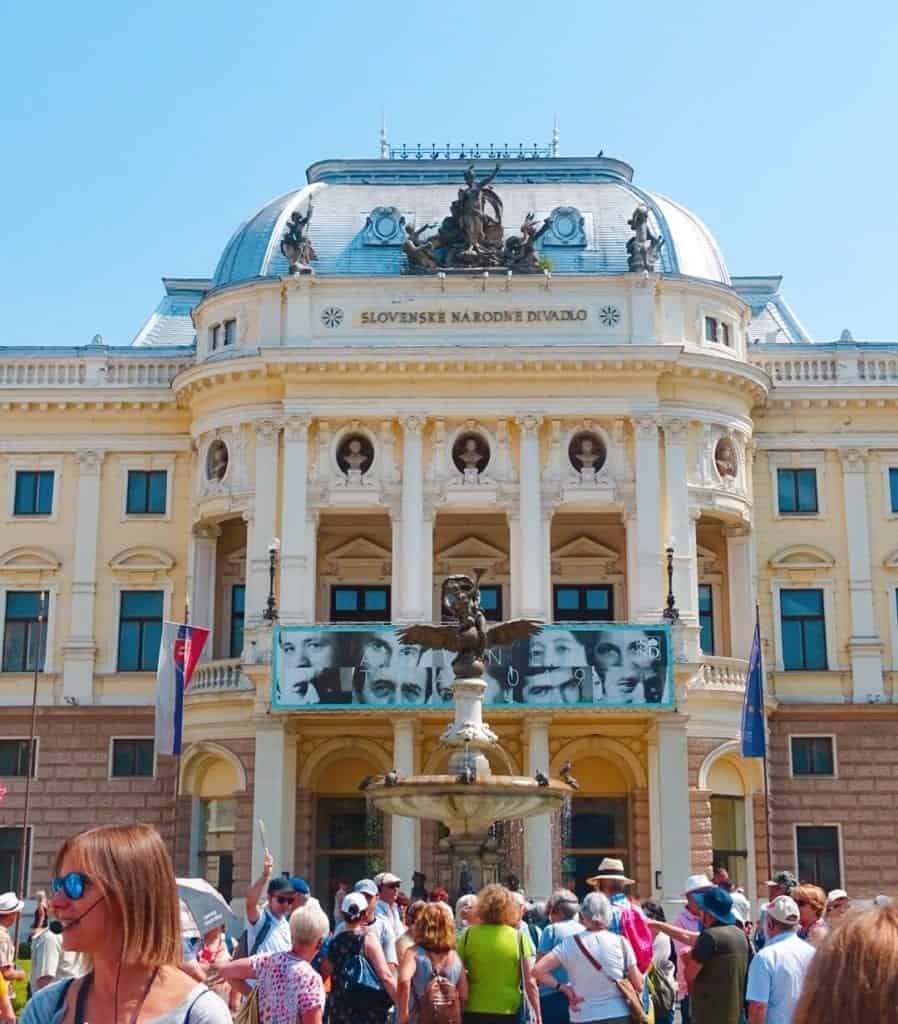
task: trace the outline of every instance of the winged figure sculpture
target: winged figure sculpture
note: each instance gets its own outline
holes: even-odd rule
[[[398,635],[402,644],[416,644],[428,649],[438,649],[454,652],[456,656],[452,663],[457,677],[461,668],[468,674],[481,675],[483,668],[482,660],[486,650],[491,647],[505,646],[534,635],[542,629],[542,623],[528,619],[514,619],[488,627],[480,603],[479,584],[485,570],[475,570],[474,578],[461,574],[449,576],[442,585],[442,603],[451,620],[441,626],[417,625],[402,628]]]

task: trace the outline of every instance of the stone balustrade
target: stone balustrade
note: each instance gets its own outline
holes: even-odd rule
[[[693,688],[702,689],[743,693],[744,690],[748,668],[748,660],[711,656],[703,656],[700,680]]]
[[[173,351],[154,353],[149,350],[141,350],[137,356],[134,349],[124,350],[119,354],[112,350],[97,346],[96,352],[89,349],[72,349],[67,353],[48,355],[42,350],[36,350],[33,354],[24,350],[0,351],[0,388],[42,388],[127,387],[156,387],[168,389],[176,375],[195,364],[193,350],[185,348]]]
[[[822,386],[834,384],[867,385],[898,384],[898,345],[854,345],[836,344],[794,345],[760,344],[749,347],[748,361],[762,369],[771,377],[775,387],[804,386]]]
[[[240,658],[201,662],[196,668],[187,691],[188,696],[211,692],[251,691],[254,687],[243,672]]]

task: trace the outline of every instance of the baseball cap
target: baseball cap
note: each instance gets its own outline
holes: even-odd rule
[[[290,881],[282,876],[277,876],[270,880],[267,887],[267,894],[271,896],[277,893],[288,893],[293,892]]]
[[[401,884],[401,879],[397,876],[389,872],[384,872],[375,877],[376,884],[380,887],[397,884]]]
[[[768,915],[779,923],[787,925],[798,925],[800,917],[799,909],[796,903],[790,896],[784,895],[780,895],[767,905],[767,911]]]
[[[304,879],[300,877],[290,877],[289,882],[290,886],[293,891],[301,895],[309,895],[311,891],[308,882]]]
[[[345,896],[341,904],[341,911],[345,917],[351,920],[355,920],[367,912],[368,908],[368,904],[363,894],[359,892],[354,892]]]
[[[839,900],[847,899],[849,898],[847,892],[843,889],[833,889],[827,895],[827,903],[831,904]]]
[[[371,879],[361,879],[354,884],[353,893],[358,894],[363,894],[369,896],[377,895],[378,891],[378,887],[375,881]]]
[[[772,880],[768,880],[766,884],[768,887],[772,886],[776,886],[789,891],[799,885],[798,880],[793,874],[787,871],[782,871],[775,874]]]

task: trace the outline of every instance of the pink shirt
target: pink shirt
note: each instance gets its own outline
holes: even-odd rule
[[[674,940],[674,947],[676,951],[678,962],[677,977],[678,997],[680,1001],[688,995],[688,991],[685,979],[685,970],[681,955],[683,951],[691,949],[688,945]],[[686,907],[679,914],[673,922],[676,927],[692,932],[700,932],[700,920]]]
[[[298,1024],[303,1012],[325,1006],[325,992],[321,976],[306,962],[289,951],[272,954],[258,954],[250,957],[258,982],[260,1024]]]

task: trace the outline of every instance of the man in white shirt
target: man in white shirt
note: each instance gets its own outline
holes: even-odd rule
[[[32,992],[36,992],[57,980],[79,977],[87,972],[88,966],[82,954],[63,951],[62,936],[54,934],[49,928],[44,928],[31,941],[31,971],[30,975]]]
[[[800,923],[798,906],[790,896],[780,895],[767,905],[765,919],[766,941],[759,953],[752,959],[747,976],[746,997],[748,1004],[748,1024],[790,1024],[800,995],[805,975],[815,952],[814,947],[800,939],[797,933]]]
[[[384,872],[376,877],[375,881],[378,887],[378,900],[375,906],[375,917],[386,921],[391,930],[394,940],[398,939],[406,931],[397,902],[401,881],[400,877],[388,872]]]
[[[274,863],[270,852],[266,849],[260,876],[247,891],[245,899],[246,933],[247,954],[286,952],[292,948],[288,918],[295,896],[288,880],[282,876],[270,878]],[[243,982],[238,982],[233,985],[245,995],[255,984],[254,978]],[[261,894],[267,883],[267,901],[264,907],[260,907]],[[243,985],[249,986],[244,991]]]

